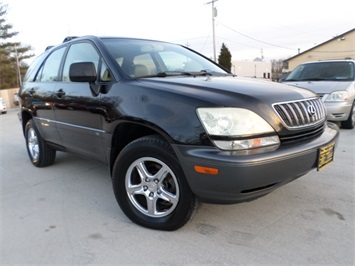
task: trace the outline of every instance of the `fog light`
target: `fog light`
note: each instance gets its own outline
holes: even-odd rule
[[[214,142],[217,147],[223,150],[231,150],[235,151],[240,150],[253,149],[277,145],[281,144],[280,143],[278,136],[271,136],[269,137],[264,137],[251,139],[235,140],[227,141],[215,140]]]

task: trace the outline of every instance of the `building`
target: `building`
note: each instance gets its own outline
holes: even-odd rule
[[[240,77],[250,77],[255,78],[272,79],[271,70],[272,70],[272,66],[271,62],[265,62],[258,58],[253,61],[232,61],[232,73],[235,74]]]
[[[323,60],[336,59],[355,59],[355,28],[350,30],[333,38],[318,45],[310,49],[296,55],[284,61],[284,72],[292,71],[296,67],[301,64],[306,62]]]
[[[0,90],[0,98],[3,98],[7,107],[8,108],[12,108],[16,107],[15,100],[16,102],[16,94],[18,93],[19,89],[17,88],[12,88],[14,89]]]

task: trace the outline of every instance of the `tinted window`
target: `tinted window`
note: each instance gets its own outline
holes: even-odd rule
[[[58,81],[59,70],[63,55],[65,51],[66,47],[64,47],[57,50],[56,50],[49,55],[41,69],[36,78],[36,81],[45,82],[51,82]]]
[[[89,43],[79,43],[71,45],[67,55],[66,58],[63,71],[63,81],[70,81],[69,74],[69,70],[70,66],[72,63],[85,62],[91,62],[95,64],[96,68],[96,70],[98,69],[99,61],[100,57],[93,45]]]
[[[29,82],[34,80],[35,76],[37,73],[37,71],[43,61],[44,58],[46,54],[42,54],[36,58],[32,63],[26,73],[26,74],[24,78],[24,82]]]

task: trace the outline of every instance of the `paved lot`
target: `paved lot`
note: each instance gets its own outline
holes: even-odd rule
[[[55,165],[40,169],[33,167],[28,159],[20,126],[16,116],[16,110],[11,110],[5,115],[0,115],[0,172],[1,188],[0,197],[1,224],[0,265],[26,264],[41,265],[53,264],[72,265],[84,264],[185,265],[239,265],[243,264],[298,265],[314,264],[355,265],[354,216],[355,130],[341,130],[341,139],[335,155],[335,163],[320,172],[314,171],[264,197],[252,202],[228,206],[203,204],[198,212],[186,226],[175,232],[160,232],[139,227],[128,220],[117,205],[112,190],[109,173],[106,166],[71,155],[59,152]]]

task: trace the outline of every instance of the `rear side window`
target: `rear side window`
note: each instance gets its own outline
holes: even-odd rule
[[[54,82],[58,81],[59,71],[61,63],[66,47],[63,47],[51,53],[42,66],[35,80],[39,82]]]
[[[36,74],[46,55],[47,54],[41,54],[33,61],[28,69],[24,78],[24,82],[30,82],[34,80]]]

